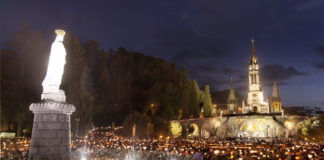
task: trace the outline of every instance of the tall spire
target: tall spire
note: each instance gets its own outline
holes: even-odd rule
[[[228,100],[232,100],[236,99],[234,90],[232,82],[232,77],[230,80],[230,87],[229,96]]]
[[[273,88],[272,97],[279,97],[279,93],[276,80],[274,82]]]
[[[250,63],[257,63],[256,51],[255,50],[254,38],[252,36],[251,41],[252,47],[251,48],[251,52]]]

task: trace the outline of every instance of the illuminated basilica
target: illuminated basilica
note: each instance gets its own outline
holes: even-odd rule
[[[272,94],[268,98],[268,102],[265,101],[262,87],[260,83],[260,73],[258,60],[256,54],[254,39],[251,39],[251,53],[248,68],[248,92],[246,101],[239,102],[235,95],[234,89],[232,84],[229,93],[226,109],[221,110],[218,115],[214,115],[214,117],[208,118],[203,118],[180,120],[171,121],[171,131],[173,126],[181,127],[182,130],[186,132],[188,137],[222,137],[261,138],[284,138],[293,136],[297,134],[297,124],[305,118],[301,117],[284,115],[284,111],[282,109],[280,96],[276,81],[274,82]]]
[[[248,78],[249,82],[246,105],[244,102],[243,102],[241,107],[238,107],[237,98],[236,100],[235,95],[233,87],[231,87],[229,96],[228,101],[228,110],[225,112],[234,114],[239,113],[247,114],[248,113],[282,113],[281,100],[279,96],[279,92],[277,87],[276,80],[274,83],[272,96],[269,97],[269,103],[264,100],[263,90],[260,83],[259,65],[257,60],[255,47],[254,43],[254,39],[251,40],[252,45],[251,50],[251,54],[248,69]]]

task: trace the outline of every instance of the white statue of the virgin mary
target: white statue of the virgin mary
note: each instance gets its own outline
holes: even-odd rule
[[[50,56],[48,64],[47,73],[45,79],[44,79],[42,84],[43,88],[43,94],[61,94],[65,92],[59,90],[64,70],[66,51],[63,42],[64,36],[66,31],[57,29],[58,30],[55,30],[56,35],[56,39],[55,40],[52,44],[51,49]]]

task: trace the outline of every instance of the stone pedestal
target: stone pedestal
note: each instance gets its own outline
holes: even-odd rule
[[[31,140],[29,156],[29,159],[34,160],[70,160],[70,154],[71,150],[70,148],[71,138],[70,115],[75,111],[75,107],[70,104],[52,101],[44,102],[30,104],[30,109],[34,114],[34,120]]]
[[[57,93],[53,92],[43,92],[41,96],[42,101],[43,100],[46,100],[58,102],[64,103],[66,99],[65,92],[61,90],[60,89]]]

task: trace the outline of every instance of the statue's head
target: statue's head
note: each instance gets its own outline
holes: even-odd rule
[[[55,32],[57,36],[56,39],[56,41],[61,41],[62,43],[64,38],[65,32],[65,31],[61,29],[56,29]]]

